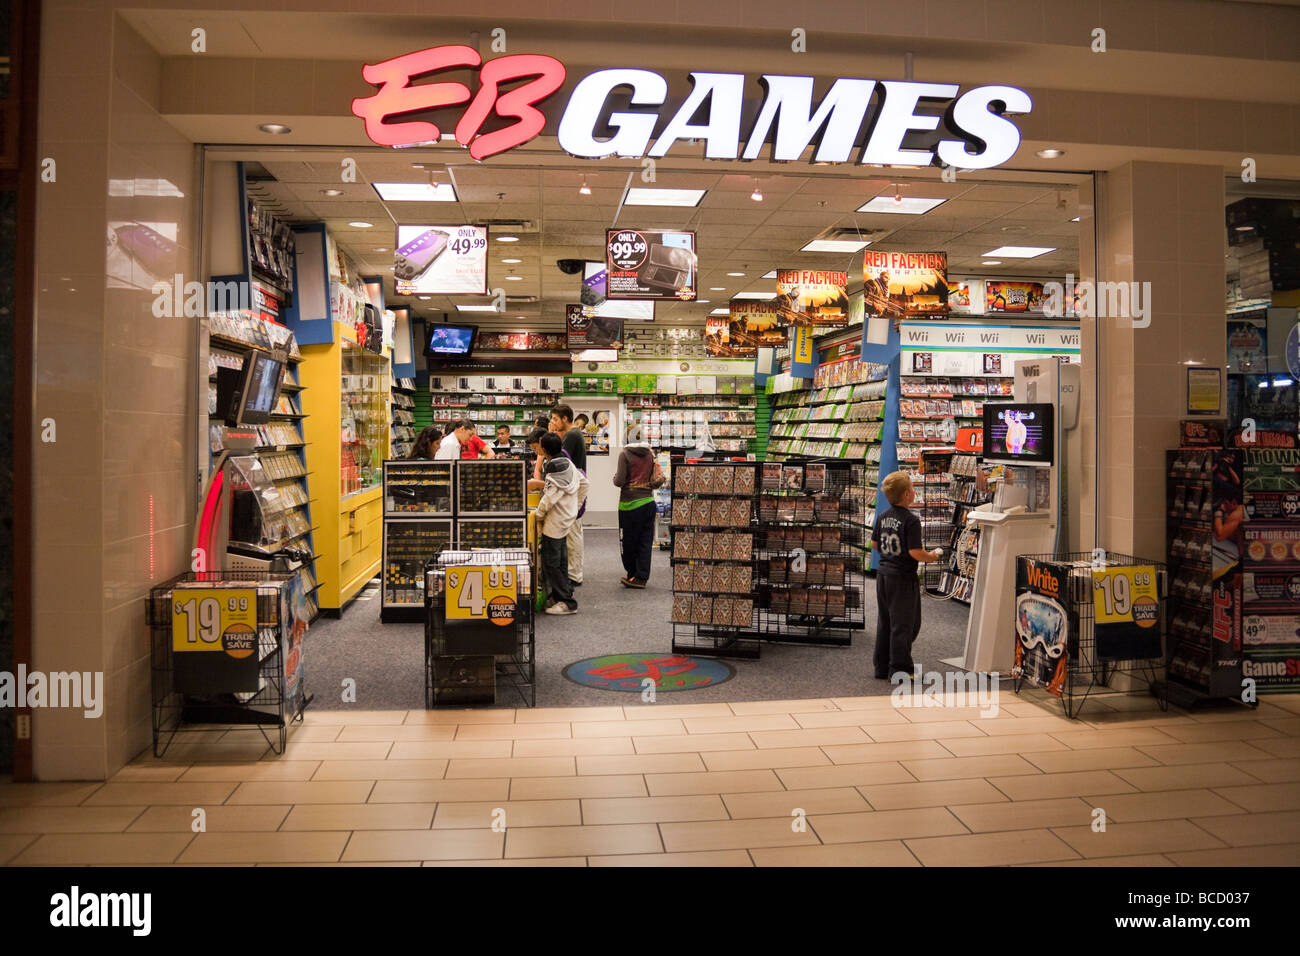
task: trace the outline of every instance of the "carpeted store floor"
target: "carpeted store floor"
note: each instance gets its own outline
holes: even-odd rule
[[[656,549],[650,586],[642,592],[621,587],[617,530],[587,530],[585,535],[585,580],[578,592],[579,614],[563,617],[539,615],[536,627],[537,663],[537,707],[636,705],[640,694],[585,688],[562,677],[564,667],[583,658],[636,651],[671,651],[671,579],[668,553]],[[381,623],[377,580],[345,610],[341,619],[321,618],[311,626],[306,645],[306,684],[318,709],[418,709],[423,707],[423,625]],[[730,660],[737,676],[716,687],[687,692],[661,694],[661,703],[697,703],[841,697],[888,694],[892,685],[872,678],[876,607],[874,579],[867,579],[865,590],[866,630],[854,632],[850,647],[818,647],[764,644],[759,661]],[[924,670],[939,669],[937,661],[962,653],[967,616],[967,606],[949,601],[922,599],[923,626],[914,649],[915,662]],[[513,693],[498,686],[498,706],[517,707],[520,703]],[[355,679],[356,702],[342,703],[343,680]]]

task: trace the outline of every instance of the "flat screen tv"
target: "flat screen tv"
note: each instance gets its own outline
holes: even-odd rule
[[[267,353],[257,350],[251,350],[245,353],[241,367],[237,372],[226,408],[226,424],[230,426],[256,425],[268,422],[276,406],[286,372],[286,365]],[[221,384],[219,375],[219,392]]]
[[[983,407],[983,457],[986,462],[1046,468],[1054,463],[1054,409],[1050,403],[1004,403],[986,402]]]
[[[428,340],[425,347],[425,355],[432,358],[443,357],[468,357],[472,354],[477,332],[477,326],[465,325],[436,325],[430,327]]]

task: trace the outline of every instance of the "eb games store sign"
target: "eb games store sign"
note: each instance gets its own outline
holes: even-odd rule
[[[437,46],[363,67],[363,77],[378,89],[373,95],[352,100],[352,112],[363,120],[370,141],[388,147],[434,145],[444,133],[443,122],[476,161],[525,145],[549,128],[567,153],[587,159],[664,157],[678,141],[703,141],[706,159],[755,160],[769,142],[773,161],[796,161],[812,146],[814,162],[926,167],[937,163],[962,169],[988,169],[1009,161],[1020,144],[1020,132],[1008,116],[1031,112],[1032,101],[1026,92],[1011,86],[980,86],[961,92],[957,84],[839,78],[814,102],[814,76],[763,75],[751,82],[744,74],[692,71],[690,93],[679,102],[669,100],[667,79],[655,71],[632,68],[602,69],[579,78],[562,104],[555,98],[570,77],[560,60],[540,54],[505,55],[486,62],[468,45]]]

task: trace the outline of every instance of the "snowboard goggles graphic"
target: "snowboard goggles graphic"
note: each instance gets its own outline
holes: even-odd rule
[[[1018,637],[1025,648],[1030,649],[1041,646],[1045,654],[1052,659],[1060,658],[1065,651],[1067,630],[1065,614],[1058,604],[1048,598],[1028,593],[1018,596],[1016,603],[1016,628]]]

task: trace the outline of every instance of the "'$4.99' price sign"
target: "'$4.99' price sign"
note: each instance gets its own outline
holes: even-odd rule
[[[516,606],[516,583],[515,569],[507,566],[457,566],[446,570],[446,619],[451,620],[485,620],[502,627],[513,625]]]

